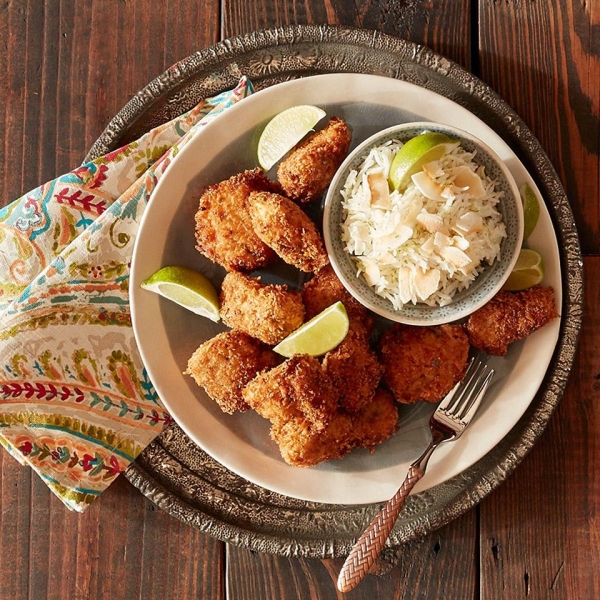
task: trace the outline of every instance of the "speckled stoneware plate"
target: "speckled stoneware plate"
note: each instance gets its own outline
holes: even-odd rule
[[[394,545],[425,535],[470,509],[503,481],[521,461],[543,431],[564,390],[575,354],[582,313],[582,264],[577,235],[569,204],[555,171],[536,139],[510,107],[488,86],[451,61],[424,48],[398,38],[371,31],[325,26],[294,26],[239,36],[201,51],[178,63],[139,92],[112,121],[91,149],[88,157],[96,157],[133,139],[154,126],[190,108],[202,98],[235,86],[241,72],[249,76],[258,90],[297,77],[336,72],[371,73],[406,81],[450,98],[486,123],[513,149],[540,188],[558,239],[562,288],[560,335],[538,393],[521,419],[491,451],[464,472],[441,484],[411,497],[390,538]],[[263,489],[237,476],[203,452],[176,426],[172,426],[147,448],[125,474],[149,499],[173,516],[220,539],[256,550],[288,556],[334,557],[346,554],[370,517],[378,510],[377,505],[330,505],[297,500]],[[393,555],[393,548],[382,560]]]
[[[352,295],[373,312],[387,319],[410,325],[437,325],[453,322],[466,317],[489,301],[500,289],[510,274],[518,257],[523,238],[523,214],[522,203],[515,179],[509,168],[496,152],[481,138],[448,124],[449,120],[463,122],[462,114],[452,119],[453,111],[448,100],[444,98],[444,106],[434,109],[446,123],[416,122],[400,124],[385,129],[364,141],[348,156],[335,175],[328,190],[323,212],[323,223],[324,237],[331,263],[339,278]],[[399,309],[395,308],[390,300],[377,293],[367,282],[364,276],[357,276],[358,260],[347,252],[342,231],[345,215],[342,192],[351,172],[358,170],[372,150],[394,140],[398,140],[404,143],[425,132],[438,132],[460,141],[462,149],[473,154],[476,163],[484,168],[486,174],[494,183],[494,191],[501,195],[497,207],[505,227],[505,235],[500,245],[500,255],[493,263],[486,265],[466,289],[459,290],[445,306],[429,305],[423,302],[405,304]],[[550,243],[553,254],[557,254],[552,226],[548,219],[544,219],[547,228],[551,233]],[[513,164],[513,168],[517,177],[525,175],[524,169],[515,169],[518,158],[510,156],[509,164]],[[486,137],[487,132],[485,126],[479,125],[476,130],[479,136]],[[559,274],[557,270],[555,287],[560,287]],[[558,266],[557,255],[553,263]],[[510,154],[505,152],[505,160]],[[408,85],[403,82],[397,85]]]

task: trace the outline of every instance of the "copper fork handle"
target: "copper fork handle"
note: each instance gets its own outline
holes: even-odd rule
[[[350,552],[339,574],[337,586],[341,592],[347,592],[354,588],[365,576],[368,572],[383,548],[388,537],[409,494],[414,486],[423,476],[425,472],[411,465],[403,483],[395,494],[384,506],[372,520]]]

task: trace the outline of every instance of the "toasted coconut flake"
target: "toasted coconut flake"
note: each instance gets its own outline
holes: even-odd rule
[[[440,232],[449,235],[448,229],[445,227],[443,219],[439,214],[433,214],[424,210],[416,216],[416,220],[421,226],[429,232],[432,233]]]
[[[483,220],[481,216],[473,211],[468,211],[456,220],[454,228],[457,232],[469,234],[475,232],[479,232],[483,230]]]
[[[471,196],[475,198],[482,198],[486,193],[480,177],[468,167],[464,165],[448,169],[448,173],[453,179],[453,185],[460,189],[462,191],[468,191]]]
[[[430,236],[421,246],[420,248],[423,253],[427,256],[431,256],[435,250],[434,239]]]
[[[448,246],[444,247],[441,247],[439,251],[440,256],[452,264],[455,268],[460,269],[467,266],[472,262],[468,255],[465,252],[454,246]]]
[[[374,170],[367,174],[367,181],[370,194],[370,203],[372,207],[387,209],[391,208],[391,204],[388,181],[384,174],[383,170],[379,169],[380,170]]]
[[[381,277],[380,269],[374,260],[366,257],[361,257],[361,263],[363,270],[364,275],[367,282],[369,286],[375,286],[379,281]]]
[[[441,232],[436,232],[433,239],[435,247],[441,248],[449,246],[452,244],[452,239],[447,235]]]
[[[420,269],[417,269],[414,276],[414,285],[416,294],[419,299],[423,301],[430,297],[434,293],[437,291],[441,276],[439,269],[430,269],[424,272]]]
[[[444,188],[433,179],[425,172],[422,171],[412,175],[412,180],[417,188],[425,197],[433,200],[442,201],[443,199],[442,192]]]
[[[470,247],[470,244],[468,240],[462,236],[458,235],[454,235],[452,239],[453,239],[453,245],[461,250],[465,251],[466,250]]]
[[[411,269],[407,267],[400,267],[398,270],[398,285],[399,297],[400,301],[404,304],[413,301],[413,295],[411,281]]]
[[[432,179],[434,179],[445,176],[445,171],[441,167],[439,161],[432,161],[432,162],[424,164],[422,168]]]

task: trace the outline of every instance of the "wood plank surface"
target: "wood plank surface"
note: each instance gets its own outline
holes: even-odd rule
[[[435,533],[406,547],[397,567],[381,578],[368,577],[359,588],[343,596],[334,587],[342,560],[299,560],[259,554],[217,542],[158,510],[124,479],[120,479],[83,515],[70,514],[37,476],[0,450],[0,600],[41,599],[174,599],[241,600],[357,598],[424,599],[590,599],[600,597],[600,474],[600,348],[599,243],[600,178],[599,143],[600,85],[600,4],[582,0],[493,1],[352,0],[203,0],[136,0],[12,0],[0,3],[0,60],[7,83],[0,87],[0,135],[4,145],[0,165],[0,206],[79,163],[105,125],[133,94],[175,62],[219,39],[261,28],[297,23],[327,23],[376,29],[425,44],[470,69],[492,86],[524,119],[548,153],[563,182],[575,214],[585,255],[586,301],[580,356],[572,371],[567,391],[547,431],[513,476],[477,508]]]
[[[511,1],[479,0],[479,65],[481,78],[493,87],[524,120],[540,142],[560,176],[575,216],[584,254],[596,254],[600,252],[600,113],[600,3],[596,1]]]

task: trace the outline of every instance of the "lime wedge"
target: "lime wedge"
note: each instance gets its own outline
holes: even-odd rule
[[[521,249],[520,253],[514,268],[504,285],[502,289],[508,291],[520,291],[541,283],[544,277],[544,265],[542,257],[538,252],[530,249]]]
[[[540,206],[536,195],[530,186],[526,182],[520,189],[520,193],[523,205],[524,217],[524,234],[523,241],[527,240],[537,225],[540,213]]]
[[[326,115],[325,111],[318,107],[310,105],[302,105],[289,108],[279,113],[268,122],[260,137],[258,144],[258,160],[261,167],[267,171],[298,143],[305,135],[311,131],[318,122]]]
[[[176,303],[197,314],[208,318],[216,322],[219,318],[219,301],[217,293],[211,281],[202,274],[189,268],[181,266],[168,266],[162,268],[140,284],[142,288],[156,293]]]
[[[420,171],[425,164],[440,159],[460,144],[460,142],[452,139],[443,133],[435,132],[425,132],[407,141],[400,149],[392,162],[389,177],[389,181],[394,190],[404,191],[411,181],[411,176]]]
[[[312,356],[321,356],[339,345],[348,333],[349,322],[346,310],[342,302],[338,301],[308,321],[274,347],[274,351],[288,358],[298,354],[308,354]]]

